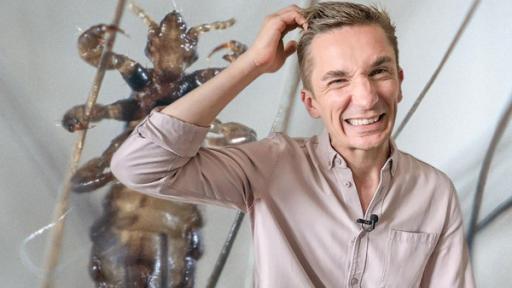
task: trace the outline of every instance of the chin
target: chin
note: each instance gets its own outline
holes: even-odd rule
[[[359,139],[355,139],[349,140],[349,146],[354,149],[361,150],[369,151],[372,150],[382,147],[384,145],[386,145],[389,140],[389,138],[384,135],[380,137],[362,137]]]

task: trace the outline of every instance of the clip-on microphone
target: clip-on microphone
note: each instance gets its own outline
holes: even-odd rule
[[[375,227],[379,219],[379,217],[375,214],[371,214],[370,216],[370,220],[368,220],[360,218],[356,220],[356,222],[361,224],[361,226],[366,232],[370,232],[375,229]],[[367,225],[369,226],[364,226]]]

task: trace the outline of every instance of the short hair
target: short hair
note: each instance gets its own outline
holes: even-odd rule
[[[319,34],[338,28],[346,26],[361,25],[377,25],[383,29],[387,38],[392,46],[395,54],[397,67],[398,65],[398,47],[397,38],[395,34],[395,27],[391,22],[390,18],[387,12],[374,6],[367,6],[359,4],[344,2],[322,2],[305,9],[302,12],[308,26],[306,31],[304,31],[298,43],[297,52],[301,78],[306,89],[311,89],[310,80],[312,65],[309,55],[309,48],[314,37]]]

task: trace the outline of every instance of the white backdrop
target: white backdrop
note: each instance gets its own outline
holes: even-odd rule
[[[23,245],[24,238],[50,222],[55,200],[63,179],[75,136],[56,125],[67,108],[85,102],[96,70],[80,60],[75,49],[79,31],[97,23],[110,23],[116,4],[114,0],[38,1],[4,1],[0,1],[0,22],[2,29],[0,40],[0,130],[2,134],[0,142],[0,224],[3,230],[0,237],[0,278],[3,287],[34,287],[38,285],[47,231]],[[467,224],[481,163],[495,126],[512,92],[512,32],[510,20],[512,5],[510,1],[489,0],[482,2],[443,71],[397,142],[400,148],[441,169],[451,176],[458,190],[465,218]],[[404,99],[399,107],[398,122],[402,119],[440,60],[469,7],[470,0],[383,1],[357,1],[364,3],[378,3],[389,11],[397,25],[401,64],[405,70]],[[226,65],[217,56],[209,63],[204,58],[216,44],[232,39],[251,44],[265,15],[296,1],[224,1],[176,0],[176,4],[190,26],[235,17],[238,21],[234,27],[224,31],[211,32],[201,37],[199,45],[199,59],[189,71],[210,66]],[[88,234],[89,227],[101,212],[101,201],[105,194],[104,190],[84,195],[72,195],[71,208],[66,218],[65,245],[57,276],[58,287],[93,287],[87,272],[88,257],[91,245]],[[478,235],[475,242],[474,268],[479,287],[506,287],[512,279],[512,246],[512,208]],[[221,113],[220,120],[237,121],[254,128],[261,138],[269,132],[286,76],[283,69],[277,73],[259,78]],[[487,184],[482,205],[481,218],[488,214],[494,207],[512,195],[512,129],[508,128],[498,149]],[[203,233],[205,240],[205,255],[201,258],[197,273],[197,287],[204,286],[233,217],[233,211],[214,207],[201,207],[207,221]],[[239,287],[250,281],[252,259],[249,227],[245,223],[218,287]],[[118,36],[114,50],[150,66],[143,53],[147,30],[140,20],[127,11],[123,17],[121,26],[130,36]],[[87,160],[100,154],[123,125],[114,121],[104,121],[89,131],[82,160]],[[130,90],[115,71],[106,75],[98,103],[109,103],[128,96]],[[298,101],[294,106],[289,133],[294,136],[308,136],[320,131],[320,124],[309,119]],[[171,0],[138,1],[157,21],[174,8]]]

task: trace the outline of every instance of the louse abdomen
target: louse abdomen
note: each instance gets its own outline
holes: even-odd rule
[[[113,184],[104,203],[104,214],[95,222],[90,231],[90,236],[93,243],[89,268],[90,273],[97,287],[193,287],[196,262],[202,254],[201,239],[199,230],[202,225],[201,217],[196,205],[159,200],[134,191],[120,184]]]

